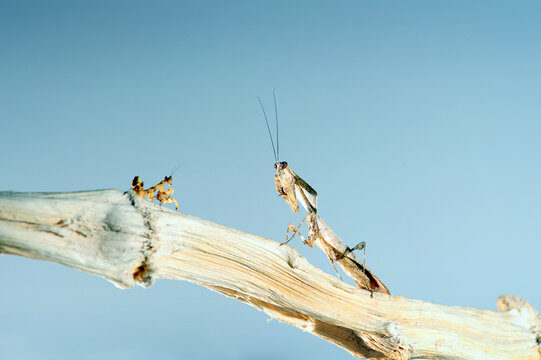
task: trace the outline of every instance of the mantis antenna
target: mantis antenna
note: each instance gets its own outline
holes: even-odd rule
[[[261,100],[259,97],[257,97],[259,101],[261,108],[263,112],[266,123],[267,128],[271,143],[272,146],[275,159],[275,163],[279,161],[278,160],[277,154],[272,136],[270,128],[265,110]]]
[[[279,160],[279,134],[278,123],[277,104],[275,92],[275,88],[273,88],[273,94],[275,113],[276,133],[276,149],[277,149],[276,153],[277,163]]]
[[[170,177],[175,174],[178,169],[186,163],[184,162],[180,163],[179,165],[172,169],[172,171],[170,173]]]

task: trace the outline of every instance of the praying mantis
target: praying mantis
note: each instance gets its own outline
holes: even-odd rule
[[[167,204],[174,203],[177,211],[178,211],[178,201],[172,197],[174,190],[171,186],[168,190],[164,190],[165,185],[172,186],[172,176],[176,170],[180,167],[180,165],[173,170],[169,176],[165,176],[164,180],[150,188],[144,190],[144,184],[139,177],[140,176],[135,176],[132,182],[132,188],[133,192],[142,197],[143,199],[148,197],[148,200],[152,201],[154,199],[158,200],[162,204]]]
[[[317,213],[317,192],[305,181],[293,171],[285,161],[279,161],[278,122],[277,109],[275,91],[273,91],[273,95],[275,111],[276,133],[276,148],[275,146],[265,110],[260,98],[258,97],[265,119],[275,158],[274,168],[276,172],[275,177],[275,185],[278,193],[297,214],[300,203],[307,213],[300,225],[295,228],[292,224],[288,225],[285,242],[281,245],[288,243],[296,233],[308,247],[318,246],[326,254],[335,270],[335,261],[346,274],[351,277],[359,288],[372,292],[390,293],[386,286],[375,276],[353,252],[355,250],[364,250],[365,242],[361,242],[352,248],[348,247]],[[303,236],[298,229],[306,220],[308,227],[308,240]],[[288,237],[291,231],[292,236]]]

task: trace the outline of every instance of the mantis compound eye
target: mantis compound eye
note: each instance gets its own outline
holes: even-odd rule
[[[284,169],[287,168],[288,165],[287,162],[283,161],[284,162],[279,162],[275,163],[274,168],[279,171]]]

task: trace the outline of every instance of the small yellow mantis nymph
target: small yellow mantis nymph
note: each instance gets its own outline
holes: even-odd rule
[[[285,244],[291,240],[296,233],[302,239],[305,244],[311,247],[315,244],[326,254],[334,268],[334,262],[338,263],[345,273],[352,278],[358,287],[373,292],[380,292],[389,294],[389,290],[364,264],[352,251],[357,250],[363,250],[366,242],[362,242],[350,249],[327,224],[320,217],[317,213],[317,192],[305,181],[292,170],[285,161],[279,161],[278,128],[278,121],[275,94],[273,90],[276,119],[276,136],[277,140],[275,148],[267,117],[261,101],[258,97],[264,115],[275,158],[274,168],[276,172],[275,177],[275,185],[278,193],[290,206],[294,212],[298,213],[298,202],[306,209],[307,214],[299,226],[295,228],[292,224],[288,225]],[[309,229],[308,239],[304,238],[297,229],[306,221]],[[290,232],[294,234],[290,237],[288,236]]]
[[[172,186],[172,179],[173,171],[170,176],[165,176],[164,180],[150,188],[144,190],[144,183],[140,180],[139,176],[135,176],[132,182],[132,188],[133,192],[142,197],[143,199],[148,197],[148,200],[152,201],[154,199],[158,200],[162,204],[167,204],[174,203],[177,211],[178,211],[178,203],[176,199],[172,198],[174,191],[172,187],[166,190],[164,189],[166,185]]]

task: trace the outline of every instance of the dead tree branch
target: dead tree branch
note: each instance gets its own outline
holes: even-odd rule
[[[540,359],[541,319],[538,312],[524,300],[508,295],[500,297],[498,304],[500,312],[471,308],[446,306],[361,290],[342,282],[311,265],[293,249],[277,242],[216,224],[184,214],[162,209],[129,193],[125,194],[115,190],[54,194],[0,193],[0,254],[11,254],[51,261],[101,276],[122,288],[132,287],[136,283],[147,287],[160,278],[191,281],[254,306],[275,318],[330,341],[350,352],[354,357],[374,359],[410,359],[414,358],[441,359]]]

